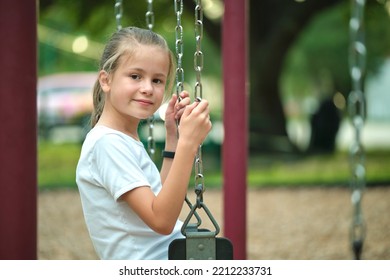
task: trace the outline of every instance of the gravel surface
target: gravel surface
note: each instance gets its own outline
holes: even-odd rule
[[[350,198],[351,194],[349,189],[332,187],[328,188],[315,187],[309,188],[279,188],[251,190],[247,193],[247,259],[284,260],[333,260],[353,259],[349,235],[352,219],[352,207]],[[58,191],[44,191],[39,194],[38,231],[38,259],[65,260],[96,259],[96,255],[91,244],[83,218],[79,195],[76,190],[62,190]],[[390,186],[368,188],[363,194],[363,213],[367,228],[367,233],[363,250],[362,258],[371,260],[390,259]],[[223,237],[222,210],[223,206],[222,193],[217,190],[207,190],[204,195],[204,201],[221,227]],[[186,217],[188,210],[187,206],[183,209],[182,218]],[[211,227],[206,218],[203,218],[205,227]],[[191,192],[188,197],[193,200]]]

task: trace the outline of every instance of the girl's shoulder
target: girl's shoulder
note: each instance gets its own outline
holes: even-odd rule
[[[138,141],[131,137],[117,130],[104,126],[94,126],[88,133],[84,141],[82,149],[85,152],[91,152],[96,149],[101,150],[106,150],[110,151],[115,150],[122,150],[122,153],[126,149],[137,150],[141,150],[145,148],[142,142]]]
[[[116,140],[119,141],[123,141],[141,146],[143,146],[142,142],[135,139],[120,131],[104,126],[101,125],[93,127],[87,135],[85,141],[90,140],[88,141],[96,142],[102,139],[106,140],[107,141],[111,140],[112,141]]]

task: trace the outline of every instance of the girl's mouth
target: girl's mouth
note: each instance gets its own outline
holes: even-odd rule
[[[149,100],[143,99],[136,99],[135,101],[142,105],[153,105],[153,102]]]

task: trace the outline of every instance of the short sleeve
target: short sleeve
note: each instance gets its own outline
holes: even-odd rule
[[[95,180],[101,185],[109,191],[115,200],[128,191],[141,186],[150,186],[150,183],[147,179],[140,165],[143,147],[140,146],[116,134],[106,134],[98,140],[95,144],[93,151],[91,163],[91,170],[95,171],[93,175]]]

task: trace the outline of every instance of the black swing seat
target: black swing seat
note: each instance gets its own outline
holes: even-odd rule
[[[233,247],[231,242],[228,238],[216,237],[220,231],[219,226],[208,208],[204,203],[200,193],[198,191],[198,197],[197,202],[194,206],[190,203],[187,196],[185,200],[191,210],[184,222],[181,231],[185,238],[179,238],[172,241],[169,246],[168,251],[168,260],[233,260]],[[196,210],[202,208],[205,212],[214,226],[216,231],[212,231],[208,229],[199,228],[202,222],[200,217]],[[196,217],[197,223],[189,223],[192,217]]]
[[[196,231],[186,233],[186,238],[182,238],[176,239],[171,242],[169,246],[168,252],[168,256],[169,260],[233,260],[233,247],[231,242],[229,239],[221,237],[215,237],[209,230],[203,229],[199,229]]]

